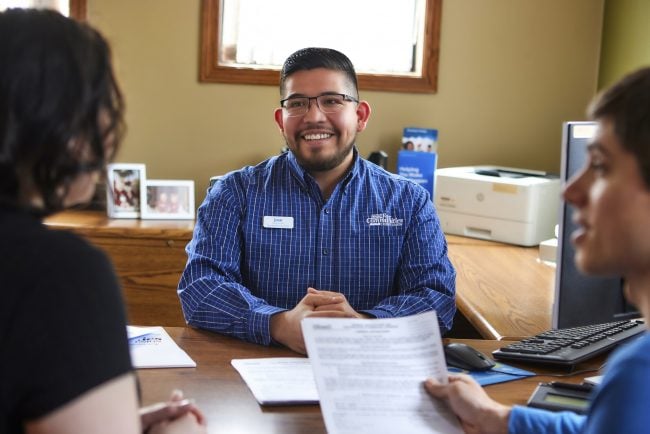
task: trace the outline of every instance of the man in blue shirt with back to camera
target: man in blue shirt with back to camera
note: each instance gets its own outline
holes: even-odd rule
[[[356,75],[351,61],[339,51],[322,48],[306,48],[293,53],[284,63],[280,79],[281,107],[275,110],[275,120],[291,151],[225,175],[209,191],[199,211],[192,241],[187,245],[188,263],[179,283],[178,292],[186,321],[191,325],[261,344],[280,343],[300,353],[306,352],[299,322],[306,316],[376,318],[406,316],[436,309],[442,333],[450,330],[455,310],[455,271],[447,256],[447,246],[429,194],[424,188],[361,158],[355,146],[356,135],[365,129],[371,110],[367,102],[359,100]]]

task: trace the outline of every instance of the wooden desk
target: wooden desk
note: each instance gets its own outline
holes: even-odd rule
[[[555,268],[538,261],[538,247],[529,248],[450,235],[447,235],[449,256],[457,272],[456,288],[458,309],[478,332],[486,339],[507,339],[518,340],[523,337],[537,334],[551,328],[552,308],[554,290]]]
[[[555,269],[538,262],[538,249],[522,247],[456,236],[448,235],[449,256],[457,271],[457,304],[460,311],[475,329],[486,339],[518,338],[533,335],[550,328]],[[48,218],[45,223],[56,229],[72,230],[105,250],[112,259],[122,284],[130,323],[141,325],[185,326],[176,289],[187,259],[184,248],[191,239],[194,225],[193,221],[161,221],[130,219],[108,219],[104,213],[94,211],[68,211]]]
[[[181,274],[184,269],[187,258],[184,248],[191,238],[195,221],[174,220],[109,219],[105,213],[96,211],[67,211],[47,218],[44,223],[55,229],[71,230],[105,251],[112,260],[117,274],[121,281],[129,322],[133,324],[146,325],[184,326],[185,324],[176,290]]]
[[[319,406],[315,405],[276,407],[260,407],[239,375],[230,364],[232,358],[283,357],[296,357],[297,353],[281,348],[270,348],[248,343],[212,333],[189,328],[167,327],[169,334],[197,363],[197,368],[159,369],[146,369],[138,370],[144,405],[166,400],[173,388],[181,388],[187,397],[194,398],[207,417],[209,433],[232,433],[247,434],[282,433],[286,434],[299,433],[326,433]],[[524,404],[539,381],[552,381],[553,377],[533,377],[526,379],[486,386],[486,390],[494,399],[507,404]],[[488,354],[504,342],[478,340],[465,340],[471,345]],[[603,363],[601,357],[579,368],[595,368]],[[552,371],[520,364],[525,369],[540,373],[548,373]],[[581,382],[582,376],[561,379],[568,382]]]

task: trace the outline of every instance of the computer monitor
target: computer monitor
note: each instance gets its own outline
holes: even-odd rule
[[[631,318],[640,316],[638,312],[626,302],[623,293],[623,280],[619,277],[595,277],[587,276],[578,271],[574,263],[574,250],[571,240],[571,234],[577,227],[572,221],[573,207],[562,200],[560,206],[556,271],[555,294],[552,323],[552,328],[564,328],[602,323]],[[567,122],[563,124],[561,179],[563,184],[584,166],[588,158],[587,146],[595,133],[596,122]]]

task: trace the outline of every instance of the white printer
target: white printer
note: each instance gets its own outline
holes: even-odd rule
[[[542,241],[553,236],[559,212],[560,190],[560,181],[558,177],[537,171],[495,166],[468,166],[436,169],[435,203],[442,227],[445,233],[528,246],[538,245]]]

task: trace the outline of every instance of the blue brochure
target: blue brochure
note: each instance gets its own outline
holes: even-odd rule
[[[402,148],[409,151],[416,151],[433,153],[437,153],[438,141],[438,129],[407,127],[403,129]]]
[[[468,371],[452,367],[448,367],[448,373],[464,373],[471,376],[482,386],[516,380],[536,375],[536,373],[513,367],[496,361],[496,365],[492,369],[485,371]]]
[[[397,169],[398,174],[407,178],[423,186],[433,197],[434,193],[434,176],[438,154],[434,153],[411,151],[404,150],[398,152]]]

